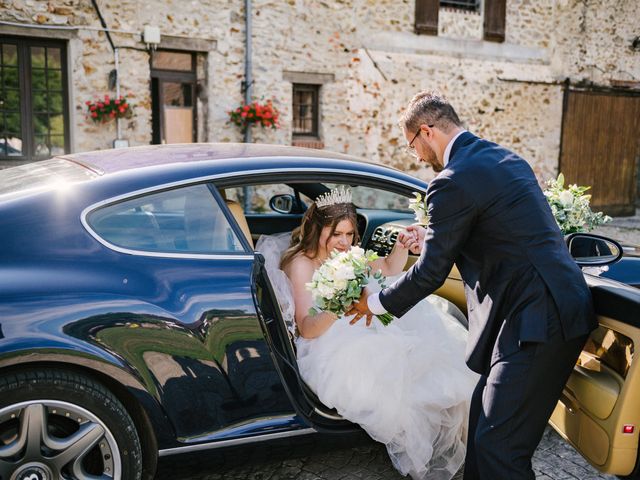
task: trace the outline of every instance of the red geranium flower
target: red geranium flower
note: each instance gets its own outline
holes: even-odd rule
[[[256,101],[246,104],[244,103],[235,109],[227,112],[229,116],[229,122],[239,126],[243,132],[249,127],[255,124],[274,129],[279,128],[278,120],[279,114],[278,110],[274,106],[270,99],[263,103]]]
[[[97,99],[94,101],[89,100],[85,102],[87,109],[88,117],[92,119],[95,123],[108,121],[114,118],[127,118],[131,117],[133,112],[132,109],[133,106],[128,103],[126,96],[120,96],[117,98],[111,98],[107,93],[104,97],[104,101]]]

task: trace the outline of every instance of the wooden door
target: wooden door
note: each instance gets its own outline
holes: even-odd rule
[[[640,96],[627,93],[599,92],[566,90],[560,160],[560,171],[565,174],[566,182],[591,186],[592,208],[596,211],[603,211],[611,215],[634,215],[637,186],[637,171],[636,166],[640,153]]]

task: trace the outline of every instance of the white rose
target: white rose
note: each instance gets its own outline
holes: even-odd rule
[[[573,194],[569,191],[567,190],[563,190],[559,195],[559,200],[561,204],[565,207],[569,207],[573,204],[574,198]]]
[[[345,279],[336,279],[334,282],[334,288],[339,291],[342,290],[346,289],[347,285],[347,280]]]
[[[333,277],[335,281],[347,280],[350,279],[355,278],[355,274],[352,264],[344,264],[334,272],[334,276]]]
[[[352,254],[356,255],[357,256],[363,256],[365,252],[364,249],[358,246],[352,246],[351,249]]]
[[[323,278],[330,279],[332,279],[335,275],[336,271],[336,267],[334,265],[330,264],[326,264],[322,270],[322,274]]]
[[[317,291],[320,295],[323,298],[328,299],[328,300],[333,298],[334,294],[334,289],[330,286],[323,283],[318,285]]]

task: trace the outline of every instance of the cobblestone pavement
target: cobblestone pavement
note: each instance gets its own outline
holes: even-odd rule
[[[176,470],[166,476],[159,475],[156,479],[193,480],[367,480],[394,480],[407,479],[394,470],[384,447],[379,444],[372,443],[362,446],[319,453],[302,457],[277,460],[254,464],[249,464],[222,472],[180,475]],[[614,476],[600,474],[592,467],[569,445],[548,426],[533,459],[533,466],[538,480],[599,480],[603,479],[614,480]],[[455,480],[462,478],[460,473]]]

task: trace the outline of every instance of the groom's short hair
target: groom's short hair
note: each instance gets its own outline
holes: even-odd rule
[[[454,109],[444,96],[434,91],[421,91],[412,98],[404,112],[400,120],[400,125],[412,132],[417,131],[421,124],[434,125],[446,133],[454,126],[462,126],[459,118]]]

